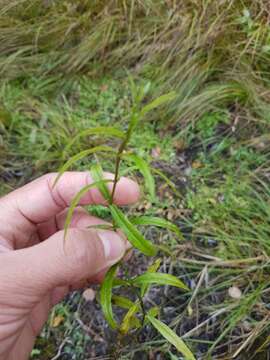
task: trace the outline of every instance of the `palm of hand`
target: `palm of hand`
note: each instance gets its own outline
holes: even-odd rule
[[[5,287],[5,293],[0,293],[0,339],[1,343],[0,352],[0,357],[6,360],[21,359],[27,359],[33,347],[36,337],[40,332],[48,317],[51,307],[67,293],[67,287],[53,289],[39,296],[34,292],[28,291],[26,283],[24,292],[24,284],[14,282],[8,285],[9,291]],[[8,240],[2,238],[0,242],[0,256],[2,257],[1,266],[5,266],[7,262],[9,267],[14,260],[14,250]],[[39,239],[37,234],[31,244],[34,245]],[[30,242],[26,245],[31,246]]]

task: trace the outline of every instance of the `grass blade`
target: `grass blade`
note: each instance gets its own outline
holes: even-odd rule
[[[163,337],[169,342],[184,356],[186,360],[196,360],[194,356],[190,350],[181,338],[172,330],[165,324],[151,315],[147,314],[147,318],[150,322]]]
[[[105,317],[110,326],[114,329],[115,329],[119,326],[118,325],[114,317],[112,307],[112,288],[118,265],[116,264],[108,271],[103,282],[101,286],[100,295],[100,300],[102,309]]]
[[[174,92],[170,92],[170,93],[162,95],[154,100],[150,103],[145,106],[141,109],[141,115],[143,116],[147,114],[147,113],[164,104],[175,99],[176,95],[176,93]]]
[[[169,274],[159,273],[145,273],[137,277],[132,280],[132,284],[136,286],[148,285],[153,284],[164,285],[168,285],[176,287],[184,290],[189,291],[189,288],[180,280],[174,276]]]
[[[132,245],[143,253],[148,256],[152,256],[156,255],[157,251],[157,248],[150,242],[144,238],[144,237],[138,230],[126,217],[118,207],[114,205],[110,205],[109,207],[112,215],[112,217],[116,224],[125,234]]]

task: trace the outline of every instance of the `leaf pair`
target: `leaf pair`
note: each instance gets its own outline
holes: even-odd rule
[[[135,315],[142,309],[139,300],[134,303],[125,297],[117,296],[112,296],[112,289],[114,285],[120,283],[115,282],[114,279],[118,265],[114,265],[108,272],[102,285],[100,299],[103,312],[107,321],[113,329],[117,329],[118,325],[113,315],[112,302],[116,305],[128,310],[123,320],[119,329],[121,333],[125,334],[132,328],[139,328],[141,325],[139,320]],[[145,294],[146,287],[153,284],[170,285],[186,290],[188,290],[187,286],[174,276],[168,274],[156,273],[155,271],[160,265],[160,260],[159,260],[149,267],[148,272],[128,281],[129,284],[141,288],[141,294]],[[145,321],[150,323],[159,331],[161,335],[181,352],[187,360],[195,360],[193,355],[181,338],[174,333],[168,326],[157,319],[156,318],[159,312],[159,308],[153,307],[147,312]],[[125,282],[121,284],[125,285],[128,283]]]
[[[127,281],[119,279],[114,279],[118,265],[113,266],[107,273],[101,287],[101,297],[100,299],[103,312],[106,319],[112,328],[116,329],[117,325],[113,315],[112,304],[112,290],[114,286],[124,285],[125,286],[137,287],[141,290],[141,295],[144,296],[149,286],[154,284],[163,285],[168,285],[172,286],[177,287],[183,290],[188,291],[189,289],[183,282],[174,276],[169,274],[159,273],[154,272],[160,264],[160,261],[158,261],[149,268],[147,272],[132,279],[127,280]],[[134,304],[127,299],[120,297],[114,297],[114,301],[116,300],[119,304],[121,303],[122,307],[128,309],[130,313],[128,316],[128,320],[140,309],[140,305],[138,301]],[[122,327],[125,331],[127,324],[127,320],[126,318],[125,323]]]
[[[115,153],[115,150],[112,148],[108,146],[105,146],[101,145],[99,146],[98,146],[88,149],[82,151],[72,157],[61,167],[55,180],[53,186],[55,186],[58,181],[65,171],[66,171],[76,162],[90,155],[92,155],[98,153],[106,152],[111,153]]]
[[[65,148],[63,154],[68,153],[69,151],[76,142],[82,138],[93,135],[98,135],[102,136],[102,138],[106,137],[111,137],[115,138],[122,139],[125,137],[125,133],[122,131],[114,127],[110,127],[100,126],[102,127],[97,127],[86,129],[78,133],[68,144]]]

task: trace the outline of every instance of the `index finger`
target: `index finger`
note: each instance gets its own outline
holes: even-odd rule
[[[25,225],[25,221],[32,225],[46,221],[64,209],[68,207],[75,196],[82,188],[94,182],[89,172],[65,172],[54,187],[53,185],[58,173],[53,173],[45,175],[19,189],[12,192],[0,200],[0,219],[2,224],[9,224],[9,228],[18,228],[26,230]],[[117,184],[114,198],[114,202],[119,205],[126,205],[131,204],[137,201],[140,193],[138,184],[132,180],[124,177],[119,180]],[[97,188],[92,188],[81,199],[78,205],[97,204],[105,204],[106,202]],[[104,173],[104,178],[109,179],[113,179],[115,175],[108,173]],[[108,187],[112,192],[113,183],[108,182]]]

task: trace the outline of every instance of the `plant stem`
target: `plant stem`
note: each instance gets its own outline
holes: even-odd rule
[[[113,187],[110,200],[110,204],[113,204],[114,197],[116,189],[116,187],[119,177],[119,173],[121,161],[121,156],[127,145],[129,141],[131,135],[132,127],[130,126],[127,131],[126,136],[120,145],[116,156],[115,168],[115,172],[113,184]]]
[[[138,289],[134,287],[135,293],[138,298],[138,300],[140,304],[142,312],[143,317],[142,318],[141,325],[143,328],[144,324],[146,315],[146,312],[144,304],[143,299],[140,293],[140,289]]]

